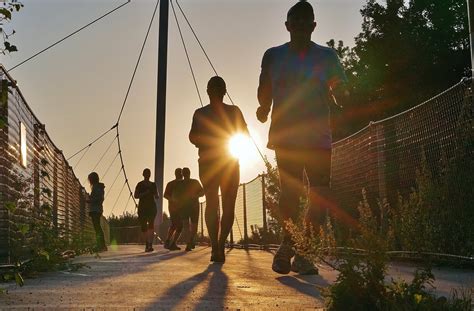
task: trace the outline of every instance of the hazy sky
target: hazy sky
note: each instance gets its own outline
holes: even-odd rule
[[[114,124],[121,106],[156,2],[149,0],[133,0],[129,4],[54,48],[10,72],[30,106],[46,128],[53,141],[68,157]],[[296,0],[181,0],[180,3],[219,73],[227,82],[228,90],[234,101],[241,109],[255,139],[264,153],[273,161],[274,154],[265,148],[269,123],[259,124],[255,116],[257,105],[256,94],[261,58],[267,48],[287,42],[290,38],[284,26],[287,11]],[[8,69],[45,47],[126,1],[100,0],[21,0],[26,6],[13,16],[11,26],[18,32],[10,39],[20,51],[1,57],[1,63]],[[125,165],[132,187],[139,181],[144,167],[154,168],[158,19],[156,18],[121,121],[120,129]],[[192,177],[198,178],[196,148],[187,140],[194,110],[200,106],[170,6],[170,17],[165,165],[165,183],[173,178],[175,167],[190,166]],[[360,32],[362,20],[359,11],[365,0],[312,0],[318,25],[312,40],[323,45],[332,38],[353,46],[353,38]],[[180,24],[183,30],[200,89],[206,103],[206,83],[213,73],[182,18]],[[83,182],[115,135],[111,133],[99,143],[94,145],[74,171]],[[125,179],[119,177],[114,187],[110,187],[120,168],[117,160],[104,179],[110,193],[105,203],[104,214],[109,214]],[[265,169],[255,150],[255,162],[241,167],[241,182],[249,181]],[[101,176],[118,151],[114,145],[96,170]],[[114,210],[114,214],[120,214],[124,211],[129,192],[124,191]],[[130,203],[127,210],[132,212],[134,208]],[[74,166],[79,157],[69,163]]]

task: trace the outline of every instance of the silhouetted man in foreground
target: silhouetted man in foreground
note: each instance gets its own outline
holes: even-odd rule
[[[286,29],[290,32],[290,42],[267,50],[263,57],[258,92],[259,107],[256,114],[259,121],[265,122],[273,104],[269,135],[268,148],[275,150],[280,179],[280,192],[279,210],[284,221],[291,219],[295,221],[297,217],[299,200],[303,187],[303,172],[305,171],[309,181],[309,209],[305,221],[312,222],[316,231],[324,220],[327,210],[332,204],[330,198],[331,134],[329,120],[329,107],[330,89],[334,89],[346,80],[344,72],[336,54],[332,49],[318,45],[311,40],[311,35],[316,26],[312,5],[305,1],[299,1],[287,13]],[[295,254],[291,237],[284,229],[284,238],[274,257],[272,268],[276,273],[287,274],[290,270],[304,274],[316,274],[317,270],[312,263],[297,255],[291,265],[291,259]]]
[[[155,200],[158,198],[157,188],[155,183],[150,181],[151,171],[146,167],[143,171],[144,180],[140,181],[136,186],[134,193],[134,198],[139,199],[138,210],[138,216],[141,230],[144,235],[146,243],[145,252],[152,252],[153,250],[154,226],[154,222],[157,212]]]
[[[212,250],[211,261],[223,263],[225,259],[225,243],[233,224],[235,205],[240,176],[239,161],[231,156],[228,147],[230,138],[237,133],[248,133],[247,127],[239,107],[225,104],[222,99],[226,93],[226,83],[221,77],[215,76],[210,79],[207,86],[207,91],[210,100],[209,104],[195,111],[189,136],[190,141],[199,149],[199,175],[205,192],[206,200],[205,218],[211,242]],[[222,195],[222,220],[218,220],[219,198],[219,187]]]
[[[180,215],[184,225],[189,225],[189,230],[190,234],[185,251],[190,251],[195,248],[195,241],[194,241],[197,231],[199,216],[199,197],[204,196],[204,191],[199,181],[195,179],[190,179],[190,169],[186,167],[182,169],[183,179],[176,187],[173,194],[176,198],[177,203]]]
[[[170,222],[171,222],[167,237],[164,244],[164,248],[171,250],[180,250],[176,243],[182,231],[183,227],[183,223],[179,212],[178,207],[175,196],[173,194],[175,190],[177,185],[183,180],[182,172],[182,168],[175,168],[175,180],[168,182],[165,188],[164,196],[168,201],[168,207],[170,215]]]

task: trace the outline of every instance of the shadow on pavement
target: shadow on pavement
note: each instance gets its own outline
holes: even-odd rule
[[[153,310],[162,308],[171,309],[176,308],[181,301],[191,292],[195,292],[196,287],[210,277],[206,293],[201,298],[196,299],[197,303],[194,309],[196,310],[209,309],[220,309],[224,308],[224,300],[226,295],[228,283],[228,277],[222,270],[222,264],[209,264],[205,271],[188,278],[168,289],[164,294],[159,297],[155,303],[145,308]]]
[[[307,276],[300,275],[296,276],[285,276],[277,277],[276,280],[285,285],[292,288],[305,295],[316,298],[322,298],[320,288],[325,287],[329,285],[326,280],[317,275],[309,275]]]

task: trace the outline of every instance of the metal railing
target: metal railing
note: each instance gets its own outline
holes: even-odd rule
[[[52,225],[62,236],[69,237],[88,234],[92,236],[93,228],[86,209],[85,197],[86,192],[59,148],[53,143],[45,129],[45,127],[33,113],[15,82],[0,64],[0,80],[2,84],[2,96],[7,100],[2,102],[0,109],[0,115],[5,123],[0,128],[0,257],[8,257],[11,240],[15,230],[11,224],[20,222],[28,224],[33,224],[41,208],[50,208],[52,212],[51,221]],[[26,194],[18,194],[14,186],[18,175],[30,181],[32,201],[20,212],[12,213],[4,206],[14,198]]]

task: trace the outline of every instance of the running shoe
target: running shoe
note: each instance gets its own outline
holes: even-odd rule
[[[291,244],[287,242],[283,241],[280,245],[273,258],[272,270],[280,274],[288,274],[291,270],[291,259],[295,254],[295,253]]]
[[[171,251],[177,250],[181,250],[181,248],[177,246],[177,245],[176,243],[172,243],[169,247],[168,249]]]

